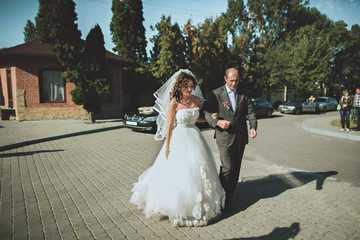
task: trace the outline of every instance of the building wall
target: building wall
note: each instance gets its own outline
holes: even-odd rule
[[[55,59],[26,59],[17,60],[14,67],[11,68],[11,73],[13,86],[13,94],[15,102],[14,107],[16,110],[16,120],[23,120],[46,119],[86,119],[87,115],[86,111],[82,109],[82,107],[74,104],[71,99],[70,91],[74,88],[74,84],[66,82],[65,85],[65,102],[47,103],[42,103],[40,100],[40,80],[39,78],[42,70],[64,70]]]
[[[8,90],[7,83],[6,72],[6,68],[4,67],[2,68],[0,68],[0,72],[1,88],[2,88],[1,90],[2,96],[0,96],[1,97],[3,101],[3,105],[8,107],[9,105],[8,97],[8,93],[7,88]]]
[[[16,111],[16,120],[23,120],[48,119],[88,119],[88,114],[81,106],[74,104],[70,92],[76,86],[72,83],[65,82],[65,102],[52,102],[42,103],[40,97],[40,77],[42,70],[64,70],[64,68],[59,64],[55,58],[30,58],[24,58],[7,64],[10,66],[0,66],[0,72],[2,92],[5,100],[5,105],[8,106],[8,101],[6,69],[10,67],[11,71],[13,99],[13,107]],[[122,117],[123,115],[122,67],[117,64],[111,64],[113,95],[111,100],[106,102],[102,103],[103,111],[98,117],[109,118]]]

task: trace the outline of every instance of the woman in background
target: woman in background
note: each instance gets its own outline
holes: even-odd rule
[[[351,96],[349,96],[349,93],[347,89],[344,89],[343,91],[343,95],[339,103],[340,107],[341,124],[342,128],[341,131],[345,131],[345,123],[346,125],[346,131],[349,131],[350,125],[350,121],[349,121],[351,109],[353,104],[353,100]]]

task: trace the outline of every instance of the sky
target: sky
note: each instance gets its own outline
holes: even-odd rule
[[[144,26],[146,30],[146,38],[148,42],[148,53],[152,46],[149,39],[157,33],[150,30],[150,25],[155,26],[160,20],[162,15],[171,16],[173,23],[177,22],[181,28],[191,17],[193,25],[205,22],[204,21],[206,17],[215,17],[226,11],[227,7],[227,0],[143,0]],[[35,23],[35,18],[37,14],[39,5],[38,0],[0,0],[0,49],[11,47],[24,43],[24,36],[23,32],[28,19]],[[104,35],[105,47],[110,52],[114,46],[109,27],[113,13],[111,10],[112,0],[74,0],[76,6],[75,10],[78,16],[77,24],[84,40],[92,27],[99,23]],[[360,24],[360,0],[310,0],[310,7],[314,7],[334,21],[342,20],[347,24],[349,30],[353,24]]]

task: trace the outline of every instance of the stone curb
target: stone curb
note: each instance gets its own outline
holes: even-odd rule
[[[311,119],[307,119],[302,122],[301,127],[305,130],[313,133],[330,136],[335,137],[352,140],[359,141],[360,141],[360,135],[355,135],[346,133],[329,131],[328,130],[324,130],[317,128],[316,128],[309,126],[308,121],[313,120]]]

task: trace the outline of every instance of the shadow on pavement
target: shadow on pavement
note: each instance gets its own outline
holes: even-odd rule
[[[65,138],[83,135],[101,132],[113,130],[123,128],[123,126],[113,126],[115,127],[110,127],[97,129],[84,131],[66,134],[61,135],[57,136],[49,137],[38,139],[26,141],[8,145],[2,146],[0,146],[0,151],[4,151],[13,149],[30,145],[44,142],[56,140]]]
[[[63,151],[65,150],[43,150],[39,151],[24,152],[10,153],[0,154],[0,158],[12,157],[27,156],[40,153],[54,152],[58,152]]]
[[[300,187],[313,181],[316,181],[316,190],[321,190],[324,182],[326,178],[337,174],[339,172],[333,171],[329,171],[327,172],[295,172],[283,174],[270,175],[262,179],[250,180],[237,184],[234,196],[231,200],[231,204],[232,210],[228,213],[223,213],[220,218],[216,219],[213,223],[215,223],[232,216],[240,212],[245,210],[257,202],[262,199],[275,197],[288,190],[293,188]]]
[[[231,214],[232,215],[245,210],[254,204],[261,199],[270,198],[275,197],[288,190],[293,188],[300,187],[313,181],[316,181],[316,190],[321,190],[324,182],[326,178],[339,173],[335,171],[329,171],[327,172],[295,172],[283,174],[270,175],[270,176],[261,179],[255,180],[250,180],[242,183],[238,183],[236,188],[234,197],[232,200],[232,204],[233,208]]]
[[[279,227],[274,229],[270,234],[257,237],[243,238],[233,238],[233,240],[284,240],[293,239],[300,231],[300,224],[296,222],[292,224],[291,223],[290,227],[279,228]]]
[[[270,116],[272,117],[267,118],[269,117],[260,117],[257,119],[265,119],[278,118],[285,117],[282,115],[274,114],[274,113]]]

